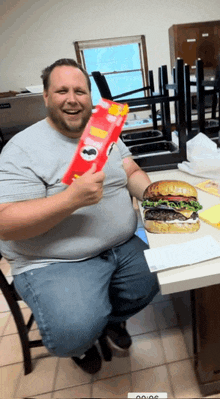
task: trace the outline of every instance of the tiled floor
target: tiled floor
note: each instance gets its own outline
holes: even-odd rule
[[[128,352],[115,352],[112,362],[103,362],[102,370],[93,377],[83,372],[75,365],[71,359],[52,357],[44,347],[32,349],[32,356],[34,360],[34,371],[30,374],[24,377],[21,348],[17,332],[10,312],[2,294],[0,294],[0,399],[21,398],[121,398],[126,398],[129,392],[168,392],[168,398],[198,398],[202,397],[192,366],[192,352],[185,343],[184,338],[179,326],[170,297],[158,294],[149,306],[128,321],[127,326],[130,333],[133,337],[133,344]],[[6,260],[1,260],[0,265],[6,276],[10,281],[10,270]],[[36,339],[39,335],[36,324],[31,332],[32,338]],[[26,319],[29,314],[29,310],[23,302],[23,312]],[[220,393],[212,397],[220,398]]]

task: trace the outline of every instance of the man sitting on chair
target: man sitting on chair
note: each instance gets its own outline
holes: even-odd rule
[[[70,357],[84,370],[92,374],[101,369],[101,358],[95,343],[104,330],[117,347],[127,349],[131,344],[131,339],[126,329],[125,321],[148,305],[159,290],[156,275],[150,273],[143,252],[149,246],[135,235],[137,224],[137,217],[132,205],[131,196],[142,200],[144,190],[150,183],[150,179],[133,160],[129,151],[120,139],[114,147],[103,170],[97,173],[94,165],[81,177],[68,186],[64,185],[61,181],[77,147],[79,140],[92,113],[91,84],[87,72],[72,59],[62,59],[57,61],[43,71],[44,99],[48,114],[47,118],[31,126],[13,137],[3,149],[0,158],[0,234],[2,255],[7,259],[11,266],[15,287],[19,294],[32,310],[44,343],[50,353],[62,357]]]

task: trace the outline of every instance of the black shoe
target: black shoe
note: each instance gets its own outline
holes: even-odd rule
[[[72,357],[72,358],[77,365],[84,371],[90,374],[94,374],[98,372],[101,368],[101,358],[99,354],[98,350],[95,345],[93,346],[87,351],[86,351],[84,355],[79,358],[80,357]]]
[[[111,324],[109,323],[106,327],[106,333],[112,344],[113,343],[117,348],[122,349],[127,349],[131,346],[132,342],[131,338],[127,330],[126,329],[126,322],[121,322],[123,323]]]

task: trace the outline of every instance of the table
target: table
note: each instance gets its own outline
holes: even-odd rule
[[[182,321],[186,318],[183,313],[188,311],[183,302],[180,298],[188,295],[191,311],[191,316],[192,336],[194,351],[194,365],[201,389],[201,392],[205,395],[210,395],[220,391],[220,283],[220,258],[216,258],[211,260],[192,265],[185,266],[162,271],[157,273],[160,289],[162,294],[171,294],[174,302],[177,313],[182,314]],[[180,234],[154,234],[146,232],[150,248],[155,248],[166,245],[184,242],[207,235],[213,236],[216,240],[220,242],[220,231],[216,228],[202,221],[200,228],[196,233]],[[200,182],[208,179],[196,177],[183,172],[177,169],[152,172],[148,173],[152,182],[159,180],[181,180],[186,181],[194,186]],[[203,207],[203,210],[220,203],[220,198],[197,189],[199,201]],[[139,208],[143,221],[143,210],[139,201]]]

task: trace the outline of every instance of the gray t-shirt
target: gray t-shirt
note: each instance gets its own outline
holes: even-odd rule
[[[131,198],[126,186],[127,178],[122,163],[122,159],[131,155],[129,151],[120,139],[114,147],[104,168],[106,176],[104,183],[104,192],[102,200],[97,204],[80,208],[53,228],[43,234],[30,239],[11,241],[0,241],[0,249],[3,255],[10,263],[13,276],[34,268],[43,267],[54,261],[75,261],[93,257],[105,250],[118,245],[128,240],[135,232],[137,225],[136,213],[133,208]],[[61,134],[50,126],[47,121],[43,120],[35,124],[14,136],[4,148],[0,156],[0,203],[13,202],[48,197],[65,190],[67,186],[60,182],[72,158],[78,143],[78,139],[71,139]]]

